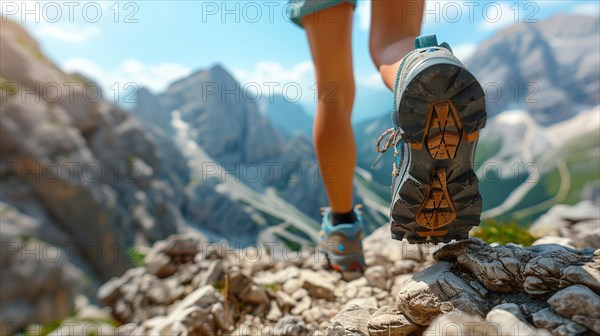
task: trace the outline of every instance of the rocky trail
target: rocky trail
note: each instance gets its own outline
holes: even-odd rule
[[[265,249],[252,247],[241,250],[228,249],[224,244],[209,244],[191,235],[173,235],[155,244],[144,257],[144,265],[127,271],[123,276],[113,278],[99,289],[98,298],[107,308],[83,309],[84,312],[96,311],[95,321],[113,319],[119,322],[119,327],[104,323],[94,323],[100,335],[388,335],[600,335],[600,251],[589,248],[580,249],[558,244],[540,244],[526,248],[516,245],[491,245],[474,238],[441,246],[415,246],[389,239],[389,227],[383,226],[364,241],[368,267],[364,274],[354,273],[339,274],[328,270],[324,258],[314,251],[288,252],[282,260],[271,258]],[[50,335],[84,334],[90,323],[76,323],[80,317],[75,316]]]

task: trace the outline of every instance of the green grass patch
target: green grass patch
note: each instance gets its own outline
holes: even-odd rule
[[[127,155],[126,159],[128,164],[134,164],[138,159],[138,157],[132,154],[128,155]]]
[[[34,325],[28,326],[23,332],[15,334],[18,336],[46,336],[59,328],[66,318],[62,318],[64,319],[59,319],[51,322],[44,325]]]
[[[22,243],[27,244],[30,242],[34,241],[35,238],[30,235],[26,234],[21,234],[19,237]]]
[[[279,284],[262,284],[261,287],[263,287],[265,289],[269,289],[273,291],[273,292],[277,292],[277,291],[281,290],[281,285]]]
[[[225,284],[224,280],[220,279],[222,280],[218,280],[212,283],[213,288],[217,291],[221,293],[223,293],[225,289]]]
[[[44,325],[32,325],[28,326],[22,331],[17,333],[16,336],[46,336],[59,329],[62,324],[68,319],[72,319],[69,323],[73,323],[77,322],[90,325],[87,329],[87,334],[81,336],[98,336],[96,328],[93,327],[93,325],[98,325],[102,324],[111,326],[115,328],[120,326],[120,323],[118,321],[111,319],[73,319],[73,316],[69,316],[71,317],[67,317],[53,321]]]
[[[489,243],[497,243],[502,244],[513,243],[525,246],[530,246],[535,240],[529,233],[526,227],[522,226],[516,220],[506,220],[502,218],[497,219],[489,219],[482,222],[479,227],[474,228],[471,235],[473,237],[479,238]]]
[[[127,248],[126,253],[128,257],[136,266],[140,267],[145,265],[144,260],[146,254],[140,251],[139,250],[136,246],[131,246]]]

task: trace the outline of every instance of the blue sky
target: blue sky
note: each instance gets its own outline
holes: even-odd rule
[[[14,1],[4,0],[1,8],[3,15],[23,24],[37,38],[46,54],[57,64],[67,71],[78,71],[101,83],[105,88],[117,86],[121,88],[129,81],[147,87],[157,94],[172,81],[217,63],[230,70],[243,86],[255,82],[267,95],[268,89],[263,83],[277,82],[280,88],[289,83],[299,83],[300,93],[295,84],[287,86],[290,100],[299,100],[311,114],[314,107],[314,96],[311,58],[303,31],[289,21],[285,14],[287,1],[102,1],[77,2]],[[598,1],[428,1],[423,28],[423,34],[437,33],[439,41],[448,41],[461,59],[467,59],[478,44],[499,30],[516,22],[539,21],[557,13],[573,12],[598,15]],[[353,45],[354,51],[354,62],[358,91],[354,114],[355,121],[386,112],[390,105],[390,95],[383,86],[371,61],[368,51],[368,28],[370,20],[370,1],[360,0],[355,13]]]

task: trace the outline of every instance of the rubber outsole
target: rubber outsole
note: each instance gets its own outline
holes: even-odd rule
[[[410,164],[405,181],[394,190],[391,215],[392,236],[396,239],[406,239],[411,243],[441,243],[468,238],[470,229],[479,224],[482,207],[482,200],[478,188],[478,180],[473,170],[473,160],[480,129],[485,126],[487,116],[483,89],[473,75],[464,68],[450,64],[435,64],[423,70],[410,81],[403,92],[397,112],[394,116],[394,122],[403,130],[405,138],[410,145]]]

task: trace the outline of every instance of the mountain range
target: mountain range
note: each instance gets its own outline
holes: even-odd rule
[[[98,285],[134,266],[136,252],[174,233],[202,236],[204,241],[224,241],[231,246],[270,242],[297,249],[315,244],[321,207],[327,204],[310,136],[311,119],[299,106],[277,96],[271,103],[245,100],[233,76],[219,64],[171,83],[165,91],[155,94],[143,88],[137,93],[138,105],[129,112],[102,98],[91,100],[84,90],[94,83],[80,74],[67,74],[44,55],[36,41],[18,24],[9,21],[0,23],[0,92],[2,96],[0,131],[0,209],[2,225],[0,240],[12,249],[3,251],[0,297],[2,321],[47,323],[67,314],[74,306],[75,297],[82,292],[92,299]],[[503,89],[500,98],[487,93],[490,121],[482,133],[477,160],[484,203],[484,218],[512,217],[526,224],[557,203],[575,204],[582,198],[597,199],[600,182],[598,177],[600,84],[597,46],[599,27],[598,18],[557,16],[537,25],[520,24],[507,28],[482,44],[466,65],[490,91],[495,86]],[[354,124],[359,156],[355,187],[355,200],[363,204],[368,234],[387,220],[392,155],[387,156],[374,171],[369,168],[375,158],[374,143],[381,132],[391,126],[390,115]],[[61,254],[58,261],[26,259],[50,249]],[[56,95],[55,89],[74,94]]]

